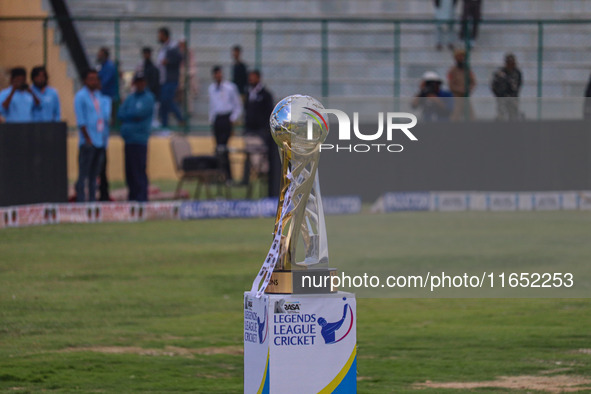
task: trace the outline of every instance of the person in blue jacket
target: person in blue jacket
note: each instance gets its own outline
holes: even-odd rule
[[[110,60],[110,52],[107,47],[103,47],[98,50],[97,58],[99,77],[101,84],[101,93],[108,96],[113,100],[116,99],[118,87],[118,73],[117,68],[114,62]]]
[[[33,84],[32,89],[35,95],[40,99],[41,105],[33,109],[33,121],[38,122],[59,122],[61,119],[61,114],[60,101],[57,90],[50,86],[48,84],[49,77],[45,66],[35,66],[31,72],[31,80]]]
[[[101,84],[100,93],[111,98],[112,104],[112,111],[115,111],[115,106],[119,101],[119,73],[117,64],[111,60],[109,48],[105,47],[101,47],[97,54],[97,59],[99,77]],[[114,117],[116,114],[112,112],[111,124],[115,123]]]
[[[454,109],[454,103],[452,93],[442,88],[442,79],[435,71],[429,71],[424,73],[420,86],[420,90],[411,103],[413,109],[418,108],[422,108],[422,121],[448,121]]]
[[[130,95],[126,99],[119,110],[118,116],[121,123],[120,133],[125,143],[124,151],[125,153],[125,168],[126,180],[129,191],[129,201],[147,202],[148,198],[148,180],[146,172],[147,154],[147,146],[150,133],[154,103],[154,95],[146,89],[146,81],[142,71],[135,73],[133,80],[135,91]]]

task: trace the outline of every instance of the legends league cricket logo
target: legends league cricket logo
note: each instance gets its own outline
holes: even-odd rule
[[[330,345],[340,342],[348,336],[353,326],[354,322],[353,310],[347,301],[346,296],[341,299],[344,301],[342,317],[338,320],[330,322],[327,319],[328,317],[319,316],[316,322],[320,327],[320,333],[323,338],[325,344]],[[297,304],[297,310],[293,313],[300,313],[300,307],[299,302],[289,302],[288,304],[284,298],[274,302],[273,314],[289,314],[293,304]],[[259,332],[261,332],[261,324],[259,320]],[[262,334],[258,335],[262,338]]]
[[[257,316],[257,321],[258,333],[259,343],[261,344],[265,342],[268,334],[269,329],[268,320],[267,308],[265,306],[264,315],[264,320],[261,321],[261,320],[260,316]]]
[[[349,334],[353,326],[354,320],[353,311],[351,307],[348,303],[345,303],[343,310],[343,314],[340,320],[330,323],[323,317],[318,317],[318,323],[321,328],[321,334],[326,344],[334,344],[339,342],[346,338]],[[337,340],[337,332],[343,325],[347,319],[347,314],[349,317],[349,321],[345,332]],[[343,301],[346,301],[346,297],[343,297]]]

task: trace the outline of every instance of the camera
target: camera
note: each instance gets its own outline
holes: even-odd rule
[[[419,97],[426,97],[430,95],[437,95],[439,91],[439,88],[441,83],[438,81],[426,81],[424,86],[420,92]]]

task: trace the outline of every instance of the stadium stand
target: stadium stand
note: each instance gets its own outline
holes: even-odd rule
[[[74,16],[176,16],[181,17],[236,16],[248,18],[281,16],[300,17],[323,15],[327,17],[354,17],[410,19],[433,19],[432,2],[424,0],[397,1],[377,0],[360,2],[336,0],[320,2],[250,1],[244,0],[218,1],[96,0],[69,0],[69,5]],[[394,28],[392,24],[363,23],[330,23],[329,28],[330,96],[380,96],[391,97],[393,76],[392,46]],[[264,23],[262,63],[266,81],[278,97],[298,91],[321,96],[320,23],[309,24],[282,22]],[[478,98],[491,96],[488,85],[491,73],[502,63],[503,55],[510,50],[517,55],[525,80],[522,97],[535,97],[537,93],[538,28],[537,24],[484,24],[471,61],[479,83],[473,95]],[[544,40],[543,97],[581,97],[589,74],[589,66],[586,54],[591,24],[544,25]],[[221,62],[230,65],[230,46],[238,42],[244,47],[245,60],[252,66],[255,61],[255,22],[229,23],[197,23],[191,26],[190,43],[197,56],[199,84],[202,88],[195,105],[198,110],[207,107],[204,88],[209,82],[210,65]],[[434,26],[427,24],[402,24],[401,29],[401,77],[400,94],[407,97],[415,93],[418,79],[427,70],[433,69],[444,76],[452,60],[448,51],[438,52],[434,50]],[[591,18],[591,3],[583,0],[497,0],[484,2],[484,19],[574,19]],[[155,46],[155,30],[163,22],[121,22],[121,57],[123,70],[131,70],[137,64],[139,48],[149,44]],[[89,54],[95,54],[97,47],[115,42],[115,30],[112,22],[78,22],[77,26]],[[168,23],[178,38],[184,31],[183,23]]]

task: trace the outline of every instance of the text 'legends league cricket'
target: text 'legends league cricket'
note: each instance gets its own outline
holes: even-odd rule
[[[272,113],[270,121],[272,135],[279,148],[282,162],[281,188],[271,248],[249,292],[245,292],[244,307],[244,393],[279,393],[283,392],[308,393],[356,392],[356,302],[354,294],[341,292],[331,286],[330,277],[337,271],[329,266],[327,236],[318,173],[320,146],[328,135],[328,126],[320,114],[323,107],[319,101],[309,96],[295,95],[284,98],[278,103]]]

